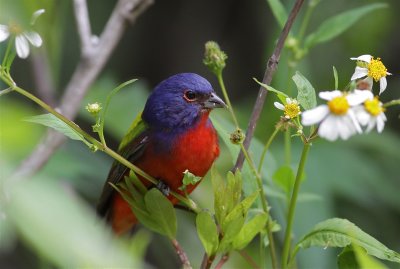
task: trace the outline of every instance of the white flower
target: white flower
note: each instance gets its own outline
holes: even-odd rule
[[[278,102],[274,102],[274,106],[279,109],[283,111],[284,111],[285,118],[290,119],[296,118],[297,116],[301,114],[301,112],[299,104],[297,100],[296,99],[286,98],[286,104],[284,104],[284,105]]]
[[[376,126],[378,132],[381,133],[383,130],[385,123],[387,119],[384,113],[385,109],[382,105],[378,98],[373,96],[374,95],[370,92],[368,99],[361,105],[355,107],[354,110],[357,119],[359,123],[363,126],[367,126],[366,132],[369,132]]]
[[[360,78],[367,77],[369,84],[372,84],[373,80],[380,82],[380,90],[379,95],[385,90],[387,86],[387,82],[386,77],[388,75],[392,75],[387,70],[383,63],[382,63],[380,58],[373,59],[375,58],[370,55],[362,55],[358,57],[353,57],[349,59],[358,61],[358,65],[356,66],[355,71],[350,80],[355,80]]]
[[[42,40],[39,34],[33,31],[25,31],[18,25],[14,23],[10,23],[9,25],[0,25],[0,42],[4,41],[11,35],[15,35],[15,46],[17,54],[19,57],[24,59],[28,57],[30,52],[29,43],[36,47],[40,47],[42,44]],[[44,13],[44,9],[41,9],[33,13],[31,22],[32,26],[35,21],[36,21],[37,17]]]
[[[302,124],[306,126],[320,123],[318,131],[319,136],[331,141],[335,140],[339,137],[345,140],[356,133],[361,133],[362,130],[355,116],[352,106],[358,105],[364,102],[368,97],[367,91],[357,91],[357,93],[351,93],[347,94],[337,90],[332,91],[319,92],[319,98],[329,101],[325,105],[321,105],[315,108],[302,113]]]

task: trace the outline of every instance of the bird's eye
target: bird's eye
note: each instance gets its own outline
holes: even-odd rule
[[[186,90],[188,91],[185,91],[184,96],[185,100],[189,102],[191,102],[195,101],[196,97],[196,93],[190,90]]]

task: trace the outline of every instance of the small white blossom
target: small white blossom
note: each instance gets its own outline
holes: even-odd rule
[[[33,31],[25,31],[18,25],[14,23],[10,23],[9,25],[0,25],[0,42],[4,41],[11,35],[15,35],[15,46],[18,57],[25,59],[29,56],[30,50],[29,43],[35,47],[40,47],[42,44],[42,40],[39,34]],[[44,13],[44,9],[41,9],[33,13],[31,24],[32,24],[36,21],[37,17]]]
[[[315,108],[302,113],[302,124],[306,126],[317,124],[320,123],[318,131],[319,136],[331,141],[337,140],[339,137],[345,140],[356,133],[361,133],[362,130],[357,120],[352,107],[363,103],[368,97],[367,91],[357,91],[357,93],[351,93],[347,94],[337,90],[332,91],[327,91],[318,93],[320,98],[328,101],[327,104],[321,105]]]
[[[295,118],[301,114],[301,112],[299,104],[297,100],[296,99],[286,98],[286,104],[282,104],[278,102],[274,102],[274,106],[279,109],[283,111],[284,111],[285,118],[290,119],[291,119]]]
[[[369,132],[376,126],[378,132],[381,133],[384,128],[385,122],[387,119],[384,113],[385,109],[382,105],[384,105],[379,101],[378,97],[374,97],[370,91],[369,96],[367,100],[361,105],[354,107],[354,111],[357,119],[359,123],[363,126],[367,126],[366,128],[366,132]]]
[[[388,75],[392,75],[387,70],[380,58],[373,59],[375,58],[370,55],[362,55],[358,57],[353,57],[349,59],[358,61],[358,65],[356,66],[355,71],[350,80],[354,80],[366,77],[367,82],[372,85],[373,80],[380,83],[380,90],[379,95],[385,90],[387,86],[387,82],[386,77]]]

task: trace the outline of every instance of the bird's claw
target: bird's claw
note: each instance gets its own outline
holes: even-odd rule
[[[156,187],[160,192],[166,196],[169,196],[170,192],[170,187],[164,182],[160,180],[159,180],[156,186]]]

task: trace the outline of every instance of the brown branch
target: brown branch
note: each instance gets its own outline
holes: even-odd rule
[[[79,62],[69,82],[66,87],[59,106],[59,110],[68,118],[72,119],[75,118],[81,105],[82,100],[91,85],[97,77],[121,38],[128,22],[133,23],[153,2],[153,0],[119,0],[116,5],[103,31],[97,44],[91,43],[91,52],[86,56],[83,51]],[[34,174],[42,167],[65,140],[63,135],[50,129],[35,150],[27,157],[14,174],[14,176],[26,176]],[[78,30],[86,35],[88,31]],[[77,23],[77,27],[81,27],[82,22]]]
[[[252,268],[257,269],[261,268],[258,265],[248,253],[244,250],[241,250],[237,252],[242,256],[243,260],[244,259],[250,264]]]
[[[50,69],[48,56],[46,51],[42,50],[37,50],[37,53],[33,54],[31,58],[31,65],[35,87],[36,91],[37,91],[38,97],[51,106],[56,106],[56,100],[54,90],[54,82],[52,78]]]
[[[172,239],[171,241],[175,249],[178,256],[182,263],[184,269],[192,269],[190,262],[185,252],[181,247],[177,240],[176,239]]]
[[[296,17],[299,12],[304,0],[297,0],[294,5],[291,11],[284,27],[281,33],[272,55],[269,59],[267,63],[267,67],[262,81],[265,84],[270,85],[274,74],[277,68],[283,46],[292,26],[294,21]],[[259,118],[267,95],[267,91],[262,87],[260,86],[257,99],[255,103],[251,117],[248,126],[245,139],[243,143],[244,148],[248,150]],[[243,165],[245,157],[242,151],[240,151],[235,165],[233,170],[241,169]]]
[[[211,268],[211,266],[215,258],[215,254],[214,256],[211,256],[209,257],[206,252],[203,257],[202,263],[201,264],[200,269],[207,269]]]
[[[81,50],[83,57],[88,56],[91,51],[92,47],[92,37],[91,28],[87,4],[86,0],[74,0],[74,11],[77,28],[81,43]]]
[[[226,263],[229,258],[229,254],[224,254],[221,258],[217,265],[216,264],[215,269],[221,269],[224,264]]]

